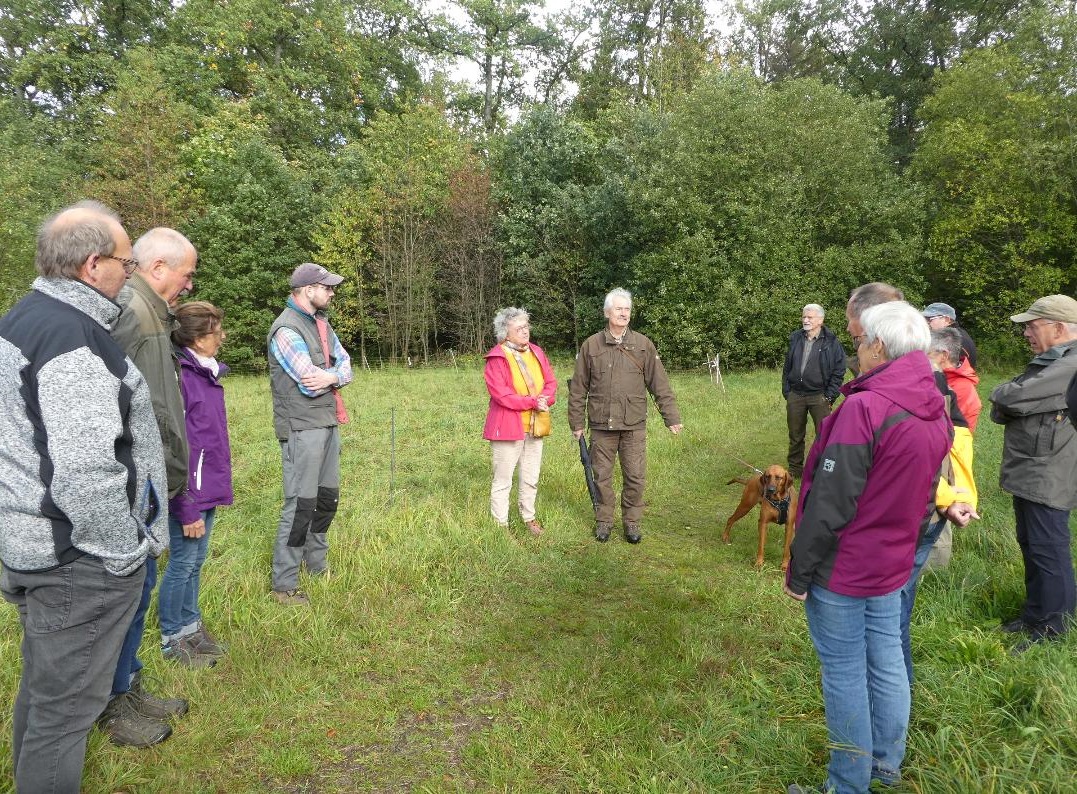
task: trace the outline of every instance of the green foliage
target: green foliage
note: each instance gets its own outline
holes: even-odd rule
[[[0,313],[5,311],[28,290],[35,275],[34,260],[36,230],[46,215],[59,208],[70,199],[76,168],[66,157],[62,148],[50,140],[48,124],[42,119],[34,117],[24,103],[0,97]]]
[[[288,294],[287,278],[296,265],[309,259],[312,248],[310,236],[317,207],[306,172],[290,164],[273,144],[268,141],[258,119],[252,118],[243,104],[233,104],[208,121],[182,150],[182,159],[189,173],[197,212],[182,230],[200,250],[200,261],[196,281],[198,296],[225,309],[231,360],[244,363],[264,360],[266,333]]]
[[[890,169],[885,153],[885,132],[878,104],[856,100],[815,80],[792,80],[771,88],[746,73],[711,74],[671,113],[667,123],[638,153],[641,175],[629,184],[629,203],[640,252],[632,261],[633,283],[639,290],[639,309],[646,328],[671,360],[697,366],[719,352],[739,366],[777,362],[785,350],[785,338],[805,302],[817,302],[834,311],[841,309],[851,288],[868,280],[889,280],[901,285],[914,299],[921,289],[918,264],[922,210],[919,192],[902,183]]]
[[[937,91],[924,110],[927,121],[923,143],[914,163],[917,175],[931,187],[934,210],[929,242],[933,264],[929,277],[935,295],[956,305],[968,323],[990,341],[987,350],[1006,357],[1024,354],[1025,345],[1008,332],[1012,326],[1008,318],[1044,294],[1077,292],[1077,273],[1073,266],[1077,242],[1077,192],[1075,188],[1077,149],[1071,127],[1077,108],[1072,86],[1077,67],[1069,54],[1077,32],[1077,15],[1066,9],[1029,15],[1015,39],[971,55],[939,80]]]

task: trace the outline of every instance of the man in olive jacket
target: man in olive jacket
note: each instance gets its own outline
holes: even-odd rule
[[[623,289],[614,289],[605,298],[604,313],[609,322],[607,328],[589,337],[581,347],[570,384],[568,416],[573,435],[578,439],[583,435],[585,406],[591,434],[591,456],[598,496],[595,537],[600,542],[608,541],[614,518],[613,464],[619,454],[623,483],[621,502],[625,540],[637,544],[642,538],[640,526],[644,504],[643,498],[646,470],[646,441],[647,393],[652,394],[666,425],[674,435],[682,430],[680,415],[668,378],[653,343],[645,336],[628,328],[632,305],[631,294]]]
[[[1021,375],[995,388],[990,397],[992,421],[1005,425],[1000,486],[1013,496],[1017,536],[1025,567],[1026,599],[1020,615],[1002,626],[1003,631],[1030,635],[1016,650],[1025,650],[1034,643],[1054,638],[1066,631],[1077,606],[1077,590],[1070,546],[1069,513],[1077,504],[1077,435],[1065,402],[1067,385],[1077,372],[1077,300],[1065,295],[1051,295],[1035,301],[1027,312],[1010,317],[1024,326],[1023,334],[1036,356]]]
[[[195,247],[184,235],[170,228],[153,228],[141,236],[132,247],[137,266],[117,298],[122,310],[110,333],[145,378],[163,444],[169,499],[174,498],[187,489],[188,451],[182,395],[170,336],[173,322],[171,308],[192,289],[198,257]],[[109,705],[98,724],[114,744],[145,747],[164,741],[171,733],[168,719],[187,712],[186,700],[154,697],[142,684],[140,672],[143,665],[137,654],[142,641],[146,614],[157,579],[157,559],[147,558],[143,594],[127,634],[116,668]],[[184,534],[196,537],[205,529],[201,519],[183,528]]]

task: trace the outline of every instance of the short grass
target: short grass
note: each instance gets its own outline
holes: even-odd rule
[[[591,541],[591,512],[562,400],[555,408],[558,432],[546,443],[539,509],[548,532],[533,540],[515,517],[510,533],[499,531],[488,517],[489,453],[480,431],[487,403],[479,369],[362,372],[345,393],[354,421],[344,429],[342,502],[331,536],[332,580],[306,583],[314,609],[281,608],[268,596],[271,547],[281,495],[279,449],[272,436],[267,380],[236,377],[227,384],[238,504],[220,513],[203,579],[203,602],[209,625],[230,644],[230,654],[212,671],[193,672],[166,666],[156,651],[156,616],[151,613],[143,654],[163,693],[187,696],[193,705],[168,742],[151,750],[119,749],[92,732],[84,778],[86,792],[287,792],[420,791],[779,792],[791,781],[820,782],[828,753],[816,662],[800,606],[780,593],[780,533],[772,530],[765,570],[754,570],[755,513],[736,525],[731,546],[720,543],[720,531],[740,492],[724,482],[747,471],[733,456],[760,466],[785,460],[785,422],[776,372],[728,374],[724,393],[700,374],[674,376],[687,430],[675,438],[653,417],[649,432],[648,506],[643,544]],[[1051,792],[1072,790],[1077,753],[1077,638],[1014,658],[995,626],[1019,605],[1024,585],[1008,499],[996,489],[1001,433],[985,416],[976,435],[983,521],[956,536],[953,566],[925,580],[913,623],[918,675],[903,792]],[[10,703],[17,687],[20,633],[14,609],[0,609],[0,701]],[[0,714],[0,780],[10,784],[10,712]]]

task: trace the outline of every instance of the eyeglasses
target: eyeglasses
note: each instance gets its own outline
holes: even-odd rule
[[[139,267],[140,263],[137,259],[120,257],[112,255],[100,254],[101,258],[111,259],[115,261],[120,262],[124,270],[125,274],[130,275]]]
[[[1044,325],[1054,325],[1060,321],[1053,321],[1036,319],[1022,324],[1021,323],[1022,333],[1026,330],[1034,330]]]
[[[858,349],[866,338],[866,333],[865,335],[853,336],[852,338],[854,349]]]

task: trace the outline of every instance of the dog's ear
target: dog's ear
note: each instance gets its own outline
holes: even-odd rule
[[[782,496],[784,497],[788,492],[789,488],[791,484],[791,476],[787,471],[782,476]]]
[[[758,485],[760,497],[765,494],[766,483],[766,479],[765,474],[761,473],[756,478]]]

